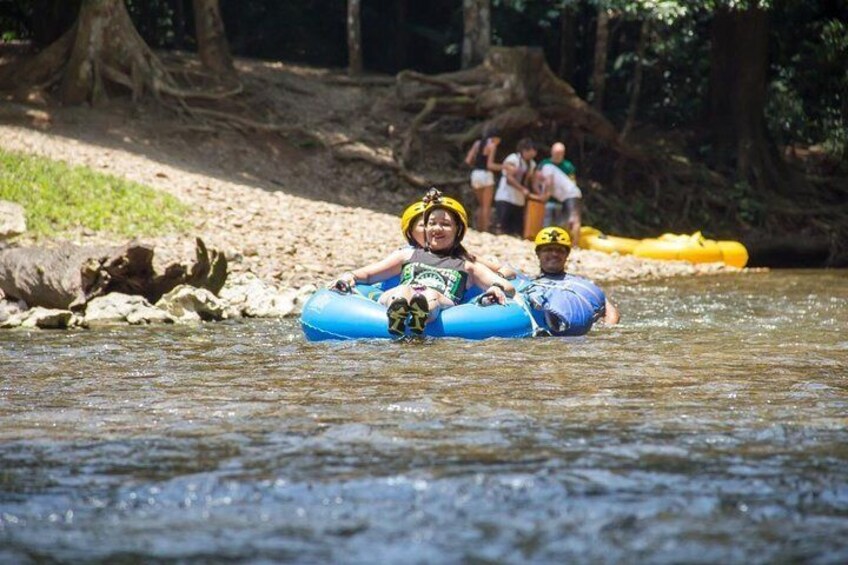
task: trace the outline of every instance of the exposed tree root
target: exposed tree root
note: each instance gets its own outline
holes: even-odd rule
[[[396,91],[402,108],[418,112],[405,134],[401,156],[403,163],[407,161],[426,120],[446,114],[467,118],[478,118],[498,127],[503,136],[518,137],[524,132],[546,122],[554,122],[592,136],[619,154],[631,160],[644,161],[648,159],[646,155],[624,141],[610,122],[602,115],[577,96],[573,88],[550,72],[541,49],[515,47],[511,48],[492,48],[483,64],[468,70],[435,76],[430,76],[410,71],[399,72],[396,79]],[[458,144],[467,144],[480,135],[483,124],[479,123],[464,133],[447,135],[446,139]]]
[[[404,167],[389,154],[379,152],[364,143],[346,139],[332,141],[323,139],[325,146],[330,149],[334,157],[341,160],[356,160],[366,162],[381,169],[392,171],[402,179],[416,188],[428,188],[432,186],[457,186],[467,182],[467,178],[446,178],[436,179],[417,174]]]
[[[167,99],[216,101],[232,98],[244,90],[240,82],[222,84],[210,73],[199,70],[183,71],[184,76],[201,77],[205,83],[201,88],[186,88],[177,81],[175,75],[139,36],[128,15],[123,0],[104,0],[83,3],[79,16],[73,27],[59,39],[32,59],[6,71],[0,78],[0,85],[11,85],[21,98],[33,90],[48,90],[58,85],[57,94],[62,104],[71,105],[85,103],[96,104],[108,98],[109,91],[116,87],[128,90],[135,102],[147,94],[158,100]]]

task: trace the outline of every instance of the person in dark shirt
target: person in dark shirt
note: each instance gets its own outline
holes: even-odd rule
[[[470,183],[477,199],[477,209],[475,213],[475,228],[480,231],[489,231],[495,183],[494,173],[501,171],[501,166],[496,160],[496,152],[501,140],[499,132],[496,128],[487,128],[480,139],[474,142],[466,156],[465,163],[472,168]]]

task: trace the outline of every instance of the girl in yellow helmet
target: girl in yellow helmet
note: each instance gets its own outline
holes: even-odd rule
[[[356,282],[371,283],[401,275],[400,284],[382,295],[379,302],[387,307],[389,331],[396,335],[404,335],[407,325],[414,335],[423,333],[425,324],[433,320],[440,310],[459,304],[469,286],[477,286],[485,291],[484,296],[488,301],[503,304],[507,296],[514,296],[515,290],[512,284],[472,257],[461,244],[468,225],[467,214],[461,204],[452,198],[444,197],[433,188],[424,199],[425,247],[409,247],[397,250],[382,260],[372,264],[343,274],[333,285],[340,290],[355,286]]]
[[[423,201],[417,201],[406,208],[401,217],[401,229],[403,234],[410,246],[417,247],[425,247],[425,229],[423,217],[426,205]]]
[[[401,217],[401,230],[404,237],[410,246],[423,248],[426,246],[425,235],[424,212],[426,208],[426,204],[422,200],[412,204],[405,209]],[[493,257],[478,257],[466,252],[471,260],[479,261],[485,265],[494,272],[504,278],[511,279],[515,277],[517,273],[513,268],[502,264]],[[464,208],[454,199],[447,197],[441,197],[444,201],[453,203],[462,209],[463,215],[465,212]]]

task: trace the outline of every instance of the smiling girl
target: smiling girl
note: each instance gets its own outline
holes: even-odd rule
[[[461,244],[468,227],[467,213],[462,205],[454,199],[442,196],[438,190],[431,189],[425,197],[424,225],[425,247],[399,249],[382,260],[361,268],[343,274],[332,286],[343,291],[359,282],[370,284],[400,274],[400,285],[383,293],[379,300],[387,309],[389,331],[395,335],[404,335],[407,322],[413,334],[422,334],[426,324],[434,320],[440,310],[453,306],[461,302],[466,290],[473,285],[485,290],[482,304],[495,302],[503,304],[507,296],[513,296],[516,290],[509,282],[472,257]]]

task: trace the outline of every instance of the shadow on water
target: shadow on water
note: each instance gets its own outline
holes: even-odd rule
[[[585,338],[524,340],[326,343],[305,343],[296,321],[211,324],[194,327],[120,328],[72,333],[4,332],[0,365],[0,561],[266,560],[357,562],[623,561],[682,562],[846,561],[848,557],[848,381],[845,376],[848,357],[848,272],[789,272],[671,281],[611,288],[625,315],[621,326],[596,329]]]

